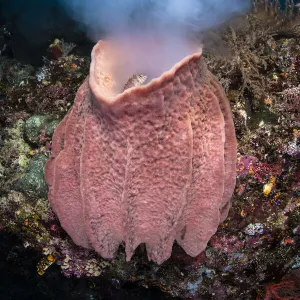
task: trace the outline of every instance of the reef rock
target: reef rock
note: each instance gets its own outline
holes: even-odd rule
[[[77,245],[96,250],[103,258],[113,258],[121,243],[125,241],[126,259],[130,260],[138,244],[145,243],[149,259],[159,264],[170,257],[174,240],[191,256],[196,256],[204,250],[210,238],[216,231],[218,226],[227,216],[235,183],[236,161],[236,138],[229,103],[221,87],[215,78],[207,69],[200,53],[188,56],[158,78],[144,85],[132,87],[123,91],[124,83],[120,77],[129,78],[132,74],[116,69],[116,63],[123,58],[115,55],[111,44],[101,41],[93,48],[90,75],[79,89],[73,107],[57,128],[53,137],[53,145],[51,157],[46,166],[46,179],[50,187],[49,200],[63,227]]]

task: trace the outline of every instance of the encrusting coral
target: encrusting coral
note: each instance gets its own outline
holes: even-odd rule
[[[218,226],[227,216],[235,183],[236,143],[235,133],[229,104],[224,92],[214,76],[207,69],[200,53],[196,53],[187,57],[156,79],[145,85],[132,87],[119,94],[121,84],[113,73],[113,63],[121,58],[113,56],[114,50],[109,43],[101,41],[93,48],[90,75],[78,91],[73,108],[60,124],[54,133],[52,153],[46,168],[46,179],[50,187],[49,200],[63,227],[77,244],[86,248],[95,249],[103,258],[113,258],[120,244],[125,241],[127,260],[130,260],[136,248],[142,243],[146,244],[148,258],[160,264],[170,257],[174,240],[191,256],[196,256],[204,250],[210,238],[216,231]]]

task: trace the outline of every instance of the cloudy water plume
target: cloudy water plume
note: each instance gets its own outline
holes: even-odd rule
[[[128,59],[127,63],[134,74],[144,74],[151,78],[160,76],[162,72],[169,70],[176,63],[189,54],[201,51],[201,46],[199,38],[199,33],[209,29],[216,28],[236,15],[247,13],[251,8],[251,0],[84,0],[60,0],[69,15],[84,26],[89,37],[96,42],[100,39],[110,40],[117,44]]]

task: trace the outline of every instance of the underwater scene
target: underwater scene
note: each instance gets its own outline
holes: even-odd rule
[[[300,0],[0,0],[0,300],[132,300],[170,299],[215,300],[300,300]]]

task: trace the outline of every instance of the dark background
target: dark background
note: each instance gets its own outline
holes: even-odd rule
[[[3,40],[3,34],[4,26],[10,32],[9,41],[10,46],[13,52],[13,57],[25,64],[30,64],[34,66],[42,65],[42,56],[46,56],[46,50],[55,38],[63,39],[67,42],[75,43],[77,46],[74,51],[77,54],[84,56],[90,56],[91,49],[95,43],[89,40],[86,35],[83,27],[79,24],[74,22],[69,16],[58,0],[0,0],[0,49],[1,47],[1,34]]]
[[[90,56],[91,49],[95,43],[86,36],[84,26],[72,20],[69,15],[61,4],[59,0],[0,0],[0,50],[1,48],[1,26],[5,26],[11,34],[9,42],[15,58],[23,63],[27,63],[36,66],[42,65],[42,55],[46,56],[46,51],[48,47],[55,38],[62,38],[67,42],[72,42],[77,44],[74,53],[84,56]],[[280,0],[284,7],[285,0]],[[300,2],[295,0],[295,4]],[[3,45],[3,36],[2,43]]]
[[[0,299],[3,300],[153,300],[162,300],[175,299],[162,292],[157,288],[142,288],[138,283],[120,284],[113,280],[109,280],[102,277],[91,279],[84,278],[80,279],[72,278],[68,279],[61,274],[59,266],[55,265],[50,266],[43,276],[37,275],[36,266],[42,257],[42,254],[32,249],[26,249],[21,242],[13,235],[0,231]]]

